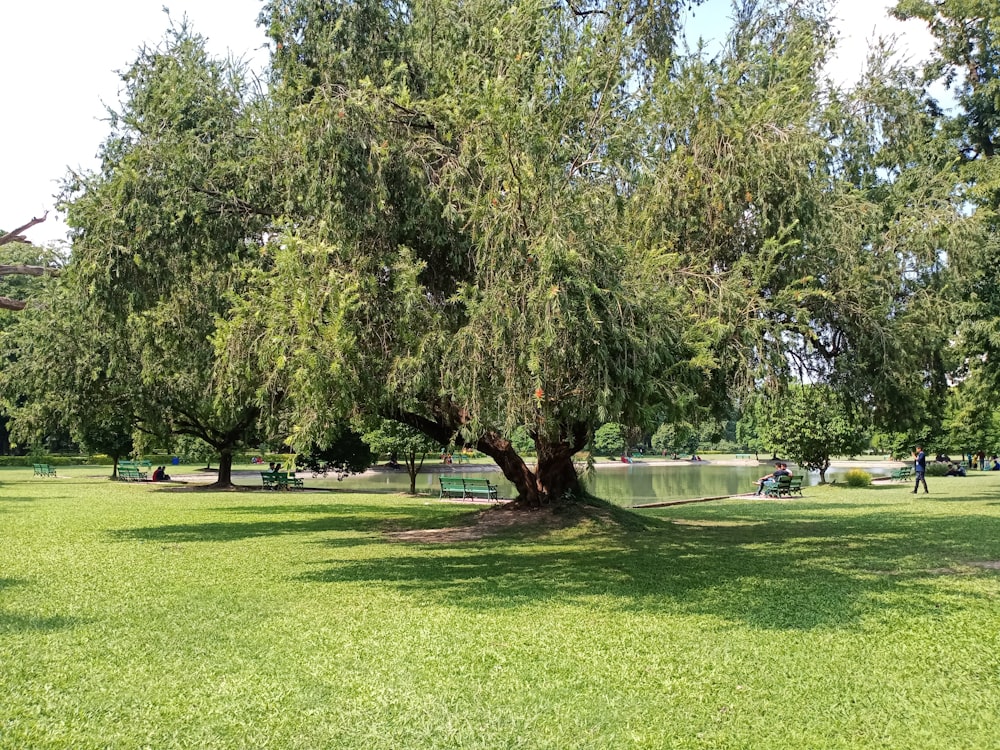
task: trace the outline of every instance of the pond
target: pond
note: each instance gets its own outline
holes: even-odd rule
[[[756,479],[772,470],[771,465],[713,465],[710,461],[698,464],[644,465],[603,465],[583,480],[588,490],[597,496],[624,506],[673,500],[734,495],[753,491]],[[339,481],[332,479],[312,479],[305,473],[306,485],[336,488],[375,491],[407,491],[409,486],[406,471],[380,471]],[[498,486],[500,496],[509,498],[515,495],[513,487],[499,471],[451,472],[448,475],[486,478]],[[426,467],[417,477],[417,491],[437,494],[439,473],[427,471]],[[806,486],[818,483],[820,475],[792,467],[793,473],[803,475]],[[888,476],[892,469],[881,467],[864,467],[874,476]],[[847,469],[831,468],[827,473],[828,480],[834,480]]]

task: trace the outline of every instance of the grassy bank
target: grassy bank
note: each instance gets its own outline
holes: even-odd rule
[[[933,482],[931,496],[913,496],[901,485],[868,489],[812,488],[802,501],[726,501],[649,511],[664,527],[637,533],[602,520],[517,527],[460,541],[446,535],[393,537],[390,532],[467,524],[479,510],[398,496],[349,493],[209,493],[115,484],[91,477],[93,469],[68,470],[62,480],[31,479],[30,470],[0,469],[0,748],[322,748],[1000,748],[1000,571],[1000,477],[990,474]]]

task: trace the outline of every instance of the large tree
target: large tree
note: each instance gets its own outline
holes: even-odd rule
[[[217,352],[213,340],[218,320],[227,314],[238,277],[235,268],[255,254],[261,233],[269,221],[268,210],[250,204],[257,192],[241,180],[254,135],[250,99],[239,65],[209,57],[203,39],[183,24],[171,28],[161,47],[142,49],[137,60],[122,74],[124,92],[120,108],[110,113],[112,130],[101,149],[101,166],[94,172],[71,176],[63,202],[73,239],[72,293],[89,304],[91,317],[110,331],[104,351],[108,370],[132,370],[130,407],[140,428],[167,440],[171,434],[198,437],[220,452],[219,486],[231,485],[232,450],[254,435],[261,406],[254,402],[254,381],[223,388],[214,377]]]
[[[357,412],[397,419],[444,443],[467,443],[494,458],[527,505],[556,501],[578,485],[572,458],[604,421],[652,427],[680,404],[724,405],[729,389],[787,380],[800,365],[827,379],[837,373],[873,406],[884,397],[870,373],[898,356],[908,366],[934,347],[912,346],[921,293],[932,285],[942,230],[956,215],[946,199],[937,214],[926,210],[937,194],[890,202],[893,183],[870,158],[864,175],[848,174],[849,128],[867,121],[838,111],[839,101],[818,76],[831,42],[826,20],[801,6],[742,6],[731,41],[716,59],[674,54],[675,5],[671,3],[474,3],[298,0],[268,3],[262,17],[274,42],[272,86],[256,163],[287,213],[283,232],[266,244],[263,263],[251,268],[241,307],[226,326],[224,379],[235,383],[273,363],[264,392],[293,397],[297,435],[305,440],[336,416]],[[534,441],[538,463],[528,467],[508,438],[522,426]]]
[[[950,141],[957,168],[954,175],[954,189],[975,211],[985,230],[983,240],[966,243],[963,252],[954,254],[953,263],[961,273],[955,309],[957,321],[957,352],[962,357],[956,372],[959,378],[972,376],[992,384],[992,390],[1000,386],[1000,266],[996,261],[1000,248],[1000,160],[996,159],[1000,141],[1000,2],[996,0],[898,0],[893,12],[898,18],[924,20],[936,42],[935,52],[923,72],[927,82],[940,81],[946,86],[957,105],[947,110],[934,106],[943,136]],[[989,398],[978,406],[983,409],[992,409]],[[986,395],[990,390],[979,388],[978,393]]]

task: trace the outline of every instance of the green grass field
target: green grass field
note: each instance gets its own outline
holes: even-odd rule
[[[479,509],[402,496],[347,493],[207,493],[112,483],[95,477],[100,467],[60,468],[61,479],[32,479],[30,470],[0,469],[0,747],[5,748],[811,748],[1000,749],[1000,474],[931,480],[932,495],[913,496],[901,485],[864,489],[810,488],[803,500],[705,503],[650,511],[654,529],[628,530],[598,515],[570,525],[534,524],[467,541],[401,542],[388,533],[468,524]]]

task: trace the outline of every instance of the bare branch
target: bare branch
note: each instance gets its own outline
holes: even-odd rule
[[[16,242],[26,242],[23,232],[45,221],[47,217],[48,211],[41,217],[35,217],[25,224],[4,235],[0,236],[0,245]]]

